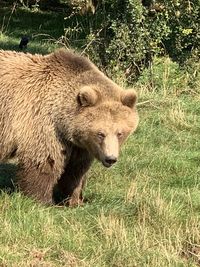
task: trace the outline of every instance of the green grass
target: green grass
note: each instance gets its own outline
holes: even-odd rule
[[[200,115],[200,91],[188,90],[186,82],[179,85],[180,77],[172,71],[166,76],[161,75],[155,88],[148,90],[147,81],[136,84],[139,95],[139,102],[138,109],[140,117],[140,124],[135,134],[130,137],[123,150],[119,162],[110,169],[106,169],[96,162],[88,174],[88,182],[85,192],[85,196],[89,201],[82,207],[75,208],[59,207],[46,207],[26,198],[12,188],[12,180],[15,176],[16,168],[13,164],[0,166],[0,186],[1,190],[0,201],[0,266],[27,267],[31,266],[110,267],[168,267],[199,266],[200,262]],[[29,34],[34,33],[47,33],[57,39],[62,33],[62,16],[57,14],[51,22],[51,15],[44,13],[31,13],[27,10],[20,10],[12,16],[9,26],[6,31],[1,33],[0,48],[7,49],[14,49],[22,31]],[[34,39],[28,47],[28,51],[46,53],[58,45],[42,39]],[[167,68],[171,69],[174,65],[167,61]],[[9,9],[1,11],[7,16]],[[173,84],[174,74],[178,82]]]

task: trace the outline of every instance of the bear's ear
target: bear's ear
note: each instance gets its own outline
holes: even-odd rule
[[[80,105],[84,107],[88,106],[92,106],[95,105],[98,99],[98,96],[95,90],[88,86],[85,86],[81,88],[78,95],[78,101]]]
[[[123,90],[122,94],[121,95],[121,100],[122,104],[131,108],[133,108],[136,104],[137,99],[137,95],[135,91],[136,90],[130,89],[132,90]]]

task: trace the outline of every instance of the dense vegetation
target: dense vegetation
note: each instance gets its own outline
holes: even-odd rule
[[[26,52],[45,54],[60,46],[67,46],[87,54],[106,72],[122,85],[130,84],[135,87],[139,95],[138,107],[140,118],[140,122],[137,132],[130,137],[123,150],[119,162],[109,170],[105,169],[97,161],[89,173],[85,195],[88,200],[85,206],[72,209],[65,207],[45,207],[21,195],[13,185],[16,167],[13,163],[0,165],[0,267],[52,267],[57,266],[80,267],[197,267],[200,263],[200,114],[200,82],[198,74],[199,12],[199,1],[135,1],[117,1],[113,0],[97,1],[72,1],[36,0],[0,1],[0,49],[19,50],[19,44],[22,34],[31,37]]]
[[[200,36],[200,0],[187,1],[183,0],[97,0],[84,0],[80,1],[74,0],[21,0],[17,1],[9,1],[33,10],[54,10],[62,11],[65,15],[65,32],[61,41],[67,45],[76,48],[89,55],[102,69],[109,74],[120,73],[124,76],[127,82],[131,83],[136,80],[144,69],[151,66],[153,59],[155,55],[168,55],[172,60],[177,62],[188,71],[192,74],[196,67],[195,62],[198,62],[200,56],[199,52]]]

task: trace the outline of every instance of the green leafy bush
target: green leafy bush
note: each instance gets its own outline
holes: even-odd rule
[[[196,86],[199,79],[198,73],[200,53],[199,49],[200,39],[200,0],[116,0],[20,0],[17,2],[26,7],[30,8],[49,10],[56,12],[61,10],[66,13],[65,24],[65,36],[61,40],[71,47],[80,50],[83,54],[88,54],[95,63],[110,76],[116,76],[120,74],[129,84],[136,80],[146,68],[151,68],[152,62],[155,55],[160,56],[168,56],[189,72],[191,79],[191,85]]]
[[[138,78],[143,69],[150,66],[154,55],[164,55],[168,54],[172,59],[183,66],[192,56],[194,60],[198,61],[199,51],[199,24],[200,4],[199,0],[190,1],[178,0],[151,1],[129,0],[107,0],[103,1],[96,1],[96,6],[87,10],[89,12],[80,12],[84,6],[83,2],[88,2],[93,3],[93,1],[81,1],[81,5],[75,4],[74,15],[67,18],[66,35],[71,45],[82,49],[92,57],[104,70],[111,74],[117,71],[123,74],[129,83]]]

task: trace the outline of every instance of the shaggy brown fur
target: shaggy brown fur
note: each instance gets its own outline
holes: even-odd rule
[[[138,122],[138,116],[135,108],[136,96],[134,90],[123,90],[96,68],[88,59],[64,50],[59,50],[49,55],[34,55],[0,50],[0,160],[8,159],[15,150],[21,167],[19,173],[19,186],[23,192],[45,203],[51,203],[53,188],[57,184],[71,205],[81,204],[82,200],[82,190],[84,183],[85,175],[95,157],[108,168],[117,160],[120,146],[131,132],[136,129]]]

